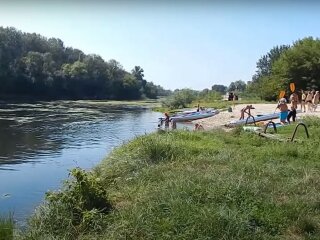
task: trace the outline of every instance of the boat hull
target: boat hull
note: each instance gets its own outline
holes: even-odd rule
[[[213,111],[197,112],[184,113],[172,116],[171,118],[170,116],[170,121],[179,122],[191,121],[201,119],[210,117],[215,115],[218,114],[218,111],[216,110]],[[164,120],[166,118],[160,118],[160,120]]]
[[[275,113],[265,114],[262,115],[254,116],[253,115],[254,119],[251,117],[249,119],[235,120],[230,122],[229,125],[229,126],[233,126],[246,124],[250,124],[256,122],[265,121],[279,118],[279,112]],[[302,111],[300,110],[295,111],[298,113],[299,113]]]

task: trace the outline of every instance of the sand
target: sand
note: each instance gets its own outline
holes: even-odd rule
[[[218,114],[209,118],[201,119],[193,121],[193,123],[199,123],[203,126],[205,130],[210,130],[216,128],[225,128],[225,125],[229,123],[230,121],[234,120],[238,120],[240,117],[240,110],[249,104],[239,104],[232,108],[232,112],[224,111],[222,111]],[[258,114],[270,114],[275,112],[279,112],[278,108],[276,111],[276,104],[252,104],[255,109],[251,109],[251,114],[254,116]],[[316,116],[320,117],[320,108],[318,105],[318,109],[314,112],[305,112],[297,113],[297,119],[302,118],[305,116]],[[272,121],[276,122],[279,122],[279,119],[275,119]],[[247,114],[245,114],[245,119],[247,116]],[[300,111],[300,107],[299,105],[299,109]]]

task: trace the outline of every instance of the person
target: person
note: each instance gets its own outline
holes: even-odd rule
[[[234,92],[230,92],[228,97],[228,101],[233,101],[234,96],[233,93]]]
[[[165,123],[165,127],[168,128],[169,126],[170,121],[170,117],[168,113],[165,113],[165,117],[164,121]]]
[[[282,125],[286,123],[286,121],[288,114],[288,107],[286,103],[286,99],[285,98],[281,98],[278,103],[277,108],[279,108],[280,112],[279,116],[280,120],[280,122]]]
[[[234,94],[234,100],[237,101],[238,101],[238,95],[236,94]]]
[[[320,96],[319,91],[316,91],[314,96],[313,97],[312,104],[313,102],[313,111],[316,111],[317,107],[317,106],[319,103],[319,98]]]
[[[308,111],[312,111],[312,104],[313,96],[311,91],[308,91],[307,94],[306,99],[307,107]]]
[[[172,128],[173,130],[177,128],[177,125],[175,120],[172,120]]]
[[[291,103],[290,110],[287,117],[287,121],[290,125],[290,121],[292,117],[292,121],[295,122],[296,116],[296,107],[292,101]]]
[[[201,124],[197,123],[196,122],[194,129],[195,131],[204,130],[203,126]]]
[[[301,96],[301,111],[307,112],[306,111],[306,95],[304,91],[302,89],[301,91],[302,95]]]
[[[241,114],[239,120],[245,119],[244,118],[245,113],[247,113],[249,117],[250,115],[251,117],[251,109],[256,109],[251,105],[247,105],[247,106],[243,108],[240,110]]]
[[[294,109],[296,110],[298,106],[298,96],[294,91],[290,96],[290,102]]]

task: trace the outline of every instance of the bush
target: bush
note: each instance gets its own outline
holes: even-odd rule
[[[27,235],[33,238],[40,239],[49,236],[71,239],[77,239],[81,233],[94,231],[95,232],[99,232],[107,214],[112,208],[106,196],[106,192],[100,183],[100,179],[91,173],[78,168],[71,170],[70,174],[74,179],[66,181],[62,190],[57,192],[48,192],[46,195],[46,202],[38,208],[35,214],[29,221],[29,229],[33,229]]]
[[[185,108],[189,104],[196,99],[197,95],[196,91],[195,91],[188,89],[184,89],[176,92],[169,98],[162,102],[163,107],[166,107],[172,109]]]

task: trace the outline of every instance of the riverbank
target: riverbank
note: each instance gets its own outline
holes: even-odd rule
[[[192,122],[201,124],[204,128],[206,130],[210,130],[220,128],[226,129],[225,126],[226,124],[230,123],[230,121],[239,119],[240,117],[240,110],[249,104],[239,104],[232,107],[232,112],[228,112],[227,110],[222,111],[218,114],[212,117],[207,118],[194,121]],[[260,114],[268,114],[280,111],[276,108],[277,104],[263,104],[259,103],[257,104],[252,104],[255,109],[251,109],[251,114],[254,116]],[[308,116],[313,116],[320,117],[320,108],[318,108],[317,111],[313,112],[302,112],[297,114],[297,118],[302,118]],[[274,122],[279,122],[279,119],[275,119]],[[300,110],[300,105],[299,108]]]
[[[319,221],[320,217],[320,182],[319,178],[320,164],[318,160],[320,156],[319,143],[320,119],[306,118],[306,123],[309,127],[311,139],[303,139],[304,143],[285,143],[262,139],[255,135],[241,131],[237,128],[227,134],[219,129],[207,132],[176,131],[156,133],[139,137],[116,149],[88,176],[80,174],[76,183],[69,185],[65,191],[49,199],[50,204],[44,205],[32,219],[27,236],[32,239],[74,239],[209,239],[213,236],[218,239],[319,239],[320,235]],[[83,211],[80,215],[70,214],[70,201],[79,206],[77,199],[80,191],[85,201],[93,197],[92,204],[103,203],[112,204],[105,213],[94,209]],[[285,135],[295,126],[289,126],[285,129],[279,129],[279,134]],[[81,191],[80,185],[90,186],[90,194]],[[73,194],[67,194],[71,188]]]

